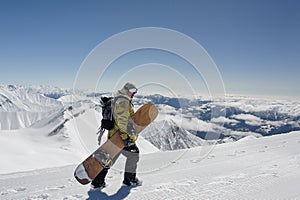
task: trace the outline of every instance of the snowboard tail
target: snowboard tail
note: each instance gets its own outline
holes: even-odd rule
[[[89,183],[105,168],[109,168],[113,164],[112,161],[120,152],[124,148],[124,144],[121,138],[118,130],[114,135],[101,146],[86,159],[81,163],[77,167],[74,172],[74,176],[78,182],[84,185]],[[146,104],[137,110],[132,118],[135,128],[136,132],[139,133],[151,123],[158,115],[158,111],[154,104]]]

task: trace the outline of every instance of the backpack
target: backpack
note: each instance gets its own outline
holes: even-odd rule
[[[101,129],[104,130],[104,129],[109,130],[113,129],[115,121],[113,115],[113,109],[114,97],[101,97],[101,101],[100,101],[102,109],[102,116],[101,125]]]

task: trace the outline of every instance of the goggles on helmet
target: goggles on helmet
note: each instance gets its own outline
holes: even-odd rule
[[[137,93],[137,89],[136,88],[132,88],[128,90],[129,92],[134,94]]]

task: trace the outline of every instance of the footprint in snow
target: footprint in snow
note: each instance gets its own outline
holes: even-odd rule
[[[192,163],[196,163],[200,162],[200,159],[193,159],[189,161]]]
[[[197,163],[203,161],[205,159],[211,159],[217,157],[214,155],[208,155],[208,156],[195,159],[191,159],[190,162],[193,163]]]
[[[196,179],[192,180],[188,180],[187,183],[191,185],[199,183],[198,182],[198,180]]]
[[[83,196],[79,194],[76,195],[68,196],[66,196],[62,199],[65,200],[70,200],[79,199],[83,199]]]
[[[18,188],[13,189],[9,189],[6,191],[14,193],[25,191],[27,189],[24,187],[20,187]]]
[[[216,157],[215,155],[209,155],[205,158],[208,159],[212,159]]]
[[[25,191],[27,189],[24,187],[19,187],[21,188],[17,188],[16,191],[18,192]]]
[[[276,178],[279,178],[279,176],[277,172],[273,172],[271,175]]]
[[[259,150],[259,152],[266,152],[266,150],[268,147],[269,146],[264,146],[263,149]]]
[[[160,191],[167,190],[171,184],[169,183],[164,183],[160,184],[157,184],[155,188],[155,190]]]
[[[68,179],[68,183],[72,183],[70,184],[74,183],[74,179]]]
[[[48,199],[49,198],[49,194],[45,193],[42,194],[33,196],[31,196],[28,198],[27,199],[31,200],[35,200]]]
[[[65,188],[65,186],[63,185],[56,187],[47,187],[44,189],[53,191],[57,190],[61,190]]]
[[[234,157],[239,155],[240,154],[246,153],[246,151],[245,150],[237,151],[237,150],[235,151],[231,154],[227,154],[227,156],[229,156]]]
[[[286,147],[286,145],[287,141],[283,141],[278,147]]]

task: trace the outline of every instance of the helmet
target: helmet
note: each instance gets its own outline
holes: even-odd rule
[[[129,92],[134,94],[137,93],[137,89],[138,91],[137,87],[132,83],[128,82],[123,86],[122,90],[125,91]]]

